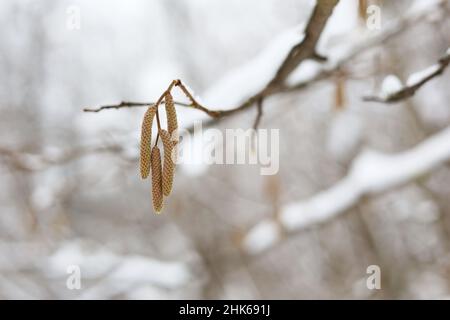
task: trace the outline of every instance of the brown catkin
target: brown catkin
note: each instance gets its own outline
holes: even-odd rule
[[[361,20],[365,22],[367,13],[367,7],[368,5],[367,0],[359,0],[359,4],[358,9],[359,17]]]
[[[153,120],[156,113],[156,106],[152,106],[147,109],[142,122],[141,134],[140,155],[140,174],[143,179],[147,178],[150,172],[151,164],[151,146],[152,130]]]
[[[344,108],[346,103],[345,94],[345,81],[344,77],[340,76],[336,79],[335,88],[335,108],[339,110]]]
[[[153,206],[156,213],[160,213],[162,209],[163,205],[162,182],[162,174],[161,155],[158,146],[154,146],[151,153],[151,160],[152,182],[152,196]]]
[[[170,92],[165,93],[165,105],[167,118],[167,122],[168,132],[171,134],[176,131],[178,127],[177,120],[175,105],[174,106],[173,98]]]
[[[164,159],[162,173],[162,189],[165,196],[169,195],[172,189],[174,175],[175,169],[175,164],[172,158],[172,150],[174,149],[174,145],[172,141],[171,142],[171,137],[169,133],[165,130],[161,130],[160,135],[163,143],[164,151]]]

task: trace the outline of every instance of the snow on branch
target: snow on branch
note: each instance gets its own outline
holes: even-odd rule
[[[278,69],[274,77],[265,90],[271,91],[269,88],[282,86],[287,78],[300,64],[302,62],[308,59],[323,61],[327,60],[316,52],[316,47],[318,42],[327,22],[339,0],[318,0],[305,31],[305,38],[298,44],[293,47],[286,58]]]
[[[312,59],[322,61],[325,59],[316,53],[316,47],[325,26],[339,0],[317,0],[313,11],[304,31],[304,36],[298,37],[299,41],[294,43],[287,55],[278,67],[277,71],[271,77],[256,93],[248,93],[250,96],[245,99],[237,106],[223,110],[219,110],[209,109],[205,107],[199,108],[192,104],[178,103],[176,104],[187,107],[194,107],[199,110],[214,118],[221,118],[247,109],[255,105],[257,106],[262,100],[271,95],[281,92],[286,79],[297,66],[302,62],[308,59]],[[143,107],[155,104],[151,102],[122,102],[122,103],[92,108],[85,108],[84,112],[98,112],[107,109],[116,109],[136,107]]]
[[[328,79],[343,68],[357,56],[372,48],[385,43],[410,27],[422,21],[426,21],[426,17],[440,11],[447,0],[435,0],[428,3],[413,7],[397,20],[385,26],[377,33],[366,33],[342,52],[327,51],[328,60],[317,53],[316,48],[325,26],[339,0],[320,0],[316,3],[310,18],[301,35],[298,30],[289,30],[282,34],[265,49],[258,58],[230,73],[206,94],[208,103],[212,100],[213,104],[232,104],[221,110],[213,108],[209,109],[205,107],[199,110],[212,117],[203,124],[207,126],[213,125],[228,116],[246,110],[251,107],[258,106],[259,102],[272,95],[302,90],[317,82]],[[123,103],[84,109],[85,112],[97,112],[107,109],[115,109],[150,106],[155,102],[121,102]],[[302,63],[315,60],[323,63],[313,72],[306,77],[303,74],[300,81],[295,73]],[[261,74],[261,69],[268,69],[273,66],[273,70],[266,74]],[[192,107],[190,103],[176,102],[179,106]]]
[[[245,251],[254,254],[258,253],[272,246],[281,239],[282,231],[298,231],[322,223],[326,222],[344,212],[353,206],[365,195],[375,194],[408,182],[425,174],[442,163],[450,160],[450,126],[448,128],[433,136],[410,150],[393,155],[367,150],[355,159],[347,176],[330,188],[319,193],[308,199],[298,202],[288,203],[282,207],[277,221],[269,219],[260,222],[249,231],[243,241],[243,247]]]
[[[390,90],[389,86],[383,90],[379,96],[367,96],[362,99],[365,101],[373,102],[390,103],[396,103],[409,98],[413,96],[418,90],[428,82],[436,77],[441,76],[450,63],[450,47],[447,51],[446,55],[441,58],[437,63],[423,70],[413,74],[409,76],[405,86],[401,85],[393,90]]]
[[[122,294],[128,294],[142,287],[149,286],[166,290],[174,290],[179,289],[188,284],[193,275],[187,263],[178,261],[163,261],[141,255],[120,255],[113,252],[104,246],[81,239],[76,239],[61,244],[51,256],[41,265],[42,271],[47,277],[56,279],[65,278],[68,266],[74,265],[80,268],[84,279],[94,280],[92,285],[84,287],[77,299],[107,299]]]
[[[302,90],[313,84],[327,79],[344,69],[354,58],[371,49],[378,46],[383,45],[411,27],[423,21],[427,21],[427,17],[442,11],[443,6],[447,4],[448,0],[435,0],[425,4],[414,6],[410,9],[401,17],[383,27],[383,29],[376,33],[368,31],[364,33],[346,49],[341,52],[334,52],[334,50],[328,53],[329,58],[327,62],[306,77],[302,75],[300,80],[296,78],[294,72],[288,80],[288,85],[281,92],[289,92]]]
[[[273,70],[282,66],[294,47],[298,48],[307,40],[310,58],[299,62],[298,66],[311,60],[320,60],[319,55],[313,49],[312,42],[317,43],[318,37],[317,32],[325,22],[325,16],[313,13],[305,28],[301,30],[315,30],[314,35],[301,34],[299,28],[288,30],[275,39],[257,58],[233,71],[207,92],[207,101],[230,103],[233,107],[223,110],[197,109],[205,112],[200,116],[205,117],[203,124],[205,127],[213,125],[222,120],[225,116],[245,110],[253,105],[258,107],[255,123],[261,121],[261,113],[258,104],[263,102],[258,93],[276,77]],[[295,77],[295,69],[284,83],[286,84],[271,94],[295,92],[303,90],[316,83],[328,79],[338,72],[359,55],[372,48],[383,44],[420,22],[427,21],[426,17],[431,16],[440,11],[449,0],[435,0],[413,7],[397,20],[384,26],[382,30],[376,33],[366,32],[343,52],[338,53],[333,50],[327,52],[328,60],[307,76]],[[75,151],[67,150],[63,156],[53,157],[41,156],[38,160],[36,155],[22,156],[24,150],[11,150],[7,148],[0,148],[0,160],[5,160],[19,169],[27,171],[34,171],[36,166],[41,169],[49,165],[64,163],[81,155],[87,154],[93,150]],[[144,102],[124,101],[118,104],[105,105],[93,108],[85,108],[84,112],[99,112],[103,110],[142,107],[148,107],[156,102]],[[119,145],[115,144],[107,147],[100,146],[96,151],[106,151],[119,152],[123,148]],[[188,103],[177,101],[176,104],[188,108],[193,108],[192,103]],[[268,66],[273,67],[267,74],[261,74],[261,70],[267,70]],[[330,17],[332,11],[328,10],[326,16]],[[217,117],[217,111],[224,111]],[[187,125],[187,129],[192,130],[192,126]],[[192,93],[191,89],[184,83],[188,90]],[[208,111],[212,115],[208,120]],[[320,1],[315,6],[322,5]],[[246,98],[249,94],[251,98]]]

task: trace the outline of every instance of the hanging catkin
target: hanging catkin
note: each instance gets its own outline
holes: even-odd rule
[[[172,134],[176,131],[178,127],[177,122],[176,110],[174,105],[173,98],[170,92],[165,93],[165,106],[167,118],[168,133]]]
[[[151,160],[152,182],[152,196],[153,206],[156,213],[160,213],[162,209],[163,205],[162,182],[162,171],[160,150],[159,150],[158,146],[154,146],[151,153]]]
[[[151,165],[151,145],[152,131],[153,119],[155,115],[156,111],[156,106],[152,106],[147,109],[142,122],[141,134],[140,155],[140,172],[143,179],[147,178],[149,174]]]
[[[367,11],[367,9],[368,5],[367,0],[359,0],[358,10],[359,16],[360,19],[364,22],[366,21]]]
[[[175,164],[172,158],[172,151],[174,147],[170,134],[165,130],[161,130],[160,135],[162,139],[164,151],[164,157],[162,173],[162,189],[165,196],[169,195],[172,189],[174,173],[175,169]]]
[[[174,86],[181,85],[179,80],[173,82],[158,100],[157,104],[148,108],[144,116],[142,123],[140,158],[140,172],[143,179],[147,178],[151,171],[152,197],[153,207],[155,212],[160,213],[163,207],[164,201],[164,197],[170,194],[173,186],[173,182],[178,153],[177,151],[179,138],[176,111],[174,101],[170,91]],[[163,147],[164,155],[163,164],[161,157],[161,151],[157,145],[159,140],[157,137],[155,144],[152,149],[152,127],[155,116],[157,117],[158,131]],[[163,99],[165,106],[167,121],[167,130],[162,129],[158,112],[158,108]],[[188,92],[188,98],[193,99]]]
[[[344,108],[346,103],[345,94],[345,78],[342,76],[338,76],[335,82],[335,106],[337,110],[342,109]]]

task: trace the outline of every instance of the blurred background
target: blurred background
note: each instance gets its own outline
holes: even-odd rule
[[[208,96],[216,108],[229,107],[226,99],[212,97],[223,79],[256,60],[279,35],[308,21],[315,0],[213,1],[200,0],[138,1],[82,0],[62,1],[5,0],[0,5],[0,299],[395,299],[448,298],[450,294],[450,163],[441,165],[426,175],[395,188],[363,198],[338,218],[295,232],[286,232],[279,243],[255,255],[244,251],[242,241],[249,229],[263,219],[275,217],[282,204],[307,199],[344,178],[354,157],[367,147],[391,154],[409,149],[450,125],[450,71],[428,83],[413,98],[394,105],[362,102],[362,94],[378,92],[385,76],[395,74],[402,82],[412,73],[434,64],[446,51],[450,44],[448,0],[398,34],[356,56],[341,75],[331,77],[302,90],[277,95],[266,100],[260,128],[280,129],[280,169],[276,176],[262,176],[257,165],[214,165],[198,170],[187,165],[177,168],[173,193],[166,201],[163,215],[153,214],[149,182],[139,178],[138,152],[141,121],[145,108],[134,108],[85,113],[82,108],[123,101],[155,101],[173,79],[182,79],[201,97]],[[419,0],[379,1],[340,0],[320,41],[319,52],[329,56],[351,45],[356,34],[359,39],[383,32],[385,27],[403,17],[412,6],[433,7],[437,2]],[[257,110],[253,108],[218,122],[214,128],[251,128]],[[381,7],[381,29],[367,30],[365,8],[372,3]],[[366,285],[368,265],[379,265],[382,273],[381,290],[369,290]],[[81,290],[71,290],[66,286],[71,264],[81,267]],[[178,119],[181,126],[189,125],[196,117],[204,116],[198,111],[179,108]],[[230,87],[226,94],[233,102],[246,87]],[[260,72],[276,72],[270,62]]]

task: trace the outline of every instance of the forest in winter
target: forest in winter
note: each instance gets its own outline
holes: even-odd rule
[[[0,10],[0,299],[450,299],[450,0],[218,0],[114,1],[108,0],[2,0]]]

